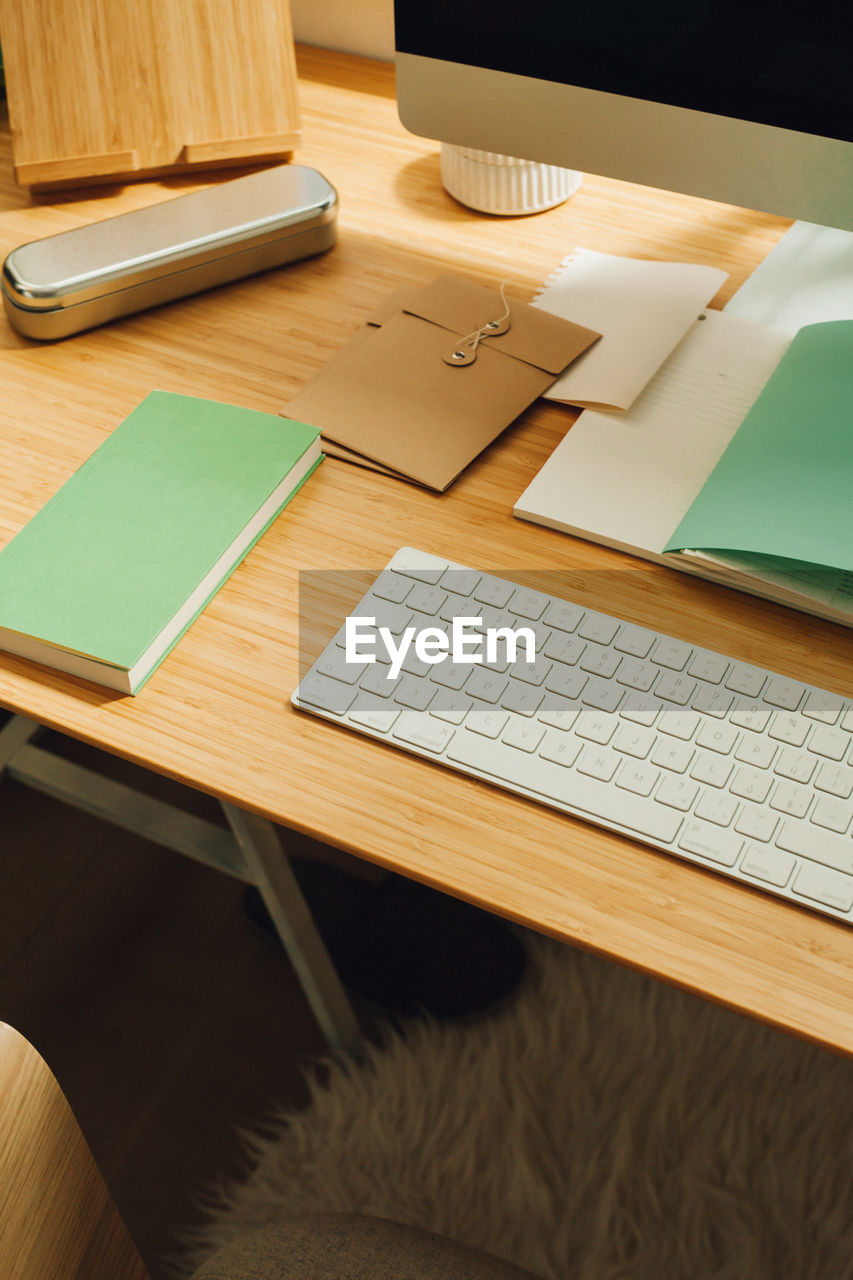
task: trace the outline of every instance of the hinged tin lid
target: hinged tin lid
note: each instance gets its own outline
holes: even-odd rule
[[[2,289],[17,306],[32,310],[64,308],[252,247],[293,236],[335,220],[337,199],[334,188],[314,169],[296,165],[282,165],[167,201],[20,246],[8,255],[2,270]]]

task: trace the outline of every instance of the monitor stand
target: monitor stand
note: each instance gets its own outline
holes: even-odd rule
[[[582,174],[576,171],[501,155],[442,143],[441,152],[441,179],[448,193],[467,206],[486,213],[513,216],[535,213],[554,207],[569,198],[581,184]]]

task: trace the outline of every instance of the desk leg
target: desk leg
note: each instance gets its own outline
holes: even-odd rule
[[[317,1020],[331,1048],[346,1051],[356,1048],[362,1039],[358,1022],[278,839],[275,826],[268,820],[223,802],[223,808],[246,864],[246,870],[260,892]]]

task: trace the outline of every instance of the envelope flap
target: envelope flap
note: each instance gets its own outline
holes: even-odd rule
[[[598,337],[598,333],[509,297],[511,328],[504,334],[483,339],[492,351],[497,351],[551,373],[558,374]],[[498,319],[506,309],[499,292],[453,276],[444,276],[412,294],[402,304],[407,313],[444,328],[459,338],[475,332],[491,320]],[[382,319],[371,317],[373,323],[383,323]]]

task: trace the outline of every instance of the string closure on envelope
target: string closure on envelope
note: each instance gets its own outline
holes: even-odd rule
[[[489,321],[481,327],[456,342],[453,347],[443,358],[446,364],[460,367],[472,364],[477,358],[477,349],[481,341],[490,337],[496,337],[505,333],[511,328],[510,305],[507,300],[505,290],[512,281],[508,278],[500,284],[500,297],[504,307],[504,313],[497,318]]]

